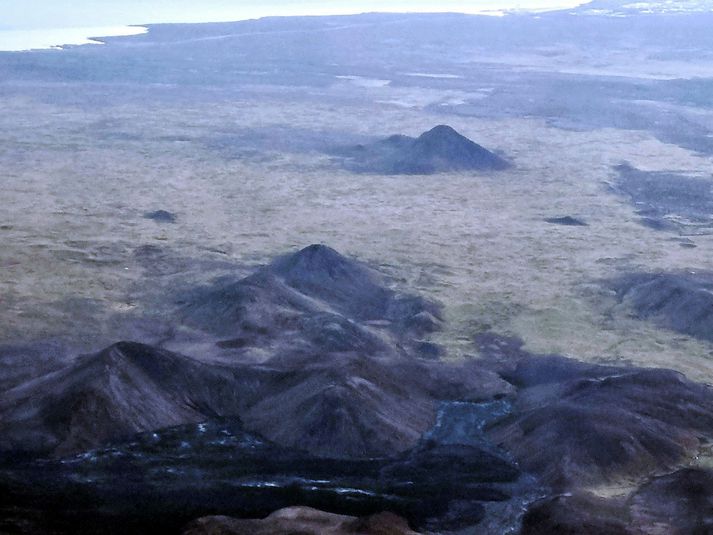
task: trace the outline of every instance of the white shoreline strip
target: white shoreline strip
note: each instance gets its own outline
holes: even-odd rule
[[[97,45],[104,44],[100,39],[107,37],[117,37],[143,34],[149,31],[147,27],[141,26],[104,26],[100,27],[69,28],[53,29],[15,30],[0,30],[0,52],[17,52],[46,49],[59,49],[65,46],[72,46],[92,44]]]

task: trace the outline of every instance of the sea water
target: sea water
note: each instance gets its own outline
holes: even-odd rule
[[[59,48],[69,45],[104,44],[96,38],[103,37],[126,36],[147,33],[147,28],[139,26],[103,26],[101,27],[91,27],[15,30],[0,30],[0,51],[22,51],[38,49],[46,49]]]
[[[161,0],[123,0],[119,2],[98,3],[93,0],[74,0],[68,5],[60,5],[53,0],[1,0],[0,5],[0,51],[17,51],[54,48],[71,45],[101,44],[95,37],[104,37],[134,35],[148,31],[141,25],[163,23],[190,23],[236,21],[272,16],[344,15],[370,12],[449,12],[488,15],[503,15],[511,11],[543,11],[570,8],[583,4],[586,0],[444,0],[437,2],[430,0],[357,0],[349,1],[319,0],[265,0],[261,2],[234,0],[206,0],[200,3],[184,0],[165,1]]]

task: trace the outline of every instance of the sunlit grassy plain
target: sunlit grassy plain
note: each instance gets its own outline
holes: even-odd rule
[[[313,95],[273,94],[189,104],[185,102],[108,103],[90,111],[16,96],[0,102],[2,217],[0,336],[7,341],[63,337],[86,351],[133,333],[124,326],[125,318],[168,310],[173,291],[228,274],[239,275],[274,256],[319,241],[371,264],[392,278],[395,286],[418,291],[445,304],[446,329],[435,338],[447,346],[451,359],[473,354],[472,336],[485,328],[522,337],[532,351],[561,353],[587,359],[670,367],[707,382],[713,380],[712,347],[632,318],[599,282],[624,270],[671,270],[706,265],[713,243],[709,235],[696,236],[697,249],[682,249],[671,235],[640,226],[628,201],[607,191],[615,173],[611,167],[625,160],[642,169],[700,169],[708,165],[705,158],[642,132],[604,128],[580,132],[553,127],[538,118],[504,119],[469,118],[439,115],[421,108],[370,102],[368,89],[358,89],[364,102],[329,100]],[[239,132],[277,127],[378,136],[401,133],[414,135],[444,121],[484,146],[504,152],[516,164],[512,170],[488,174],[449,174],[421,176],[352,175],[318,150],[244,149]],[[164,248],[166,266],[152,271],[136,259],[135,250],[144,244]],[[162,225],[141,217],[144,212],[161,208],[177,213],[176,225]],[[570,214],[586,220],[589,227],[569,227],[546,224],[543,218]]]

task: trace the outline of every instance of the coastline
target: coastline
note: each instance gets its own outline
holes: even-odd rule
[[[23,52],[37,50],[44,50],[61,49],[67,46],[94,45],[104,44],[101,39],[105,37],[118,37],[144,34],[148,32],[148,27],[137,25],[121,25],[117,26],[85,27],[67,28],[20,30],[0,30],[0,52]]]
[[[23,52],[41,50],[61,49],[68,46],[78,46],[90,44],[103,44],[101,39],[105,37],[119,37],[137,35],[149,32],[147,24],[237,22],[268,17],[276,17],[353,15],[370,12],[393,13],[411,12],[415,13],[446,12],[460,13],[466,15],[495,16],[504,16],[512,14],[539,13],[575,8],[586,4],[588,0],[508,0],[497,6],[466,7],[454,2],[445,2],[437,7],[407,8],[400,0],[378,4],[368,1],[351,8],[300,7],[296,9],[287,5],[269,3],[259,8],[217,12],[208,10],[203,16],[184,14],[180,16],[168,15],[147,22],[148,18],[136,13],[137,21],[126,19],[114,24],[52,28],[20,29],[0,29],[0,52]]]

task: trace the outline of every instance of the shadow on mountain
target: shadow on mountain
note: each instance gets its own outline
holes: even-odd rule
[[[520,508],[523,500],[516,494],[519,471],[504,457],[467,444],[446,444],[427,439],[409,452],[390,458],[354,459],[321,459],[295,448],[284,448],[243,430],[239,420],[216,420],[138,434],[129,440],[59,460],[35,460],[0,470],[0,491],[9,498],[0,508],[5,528],[27,526],[24,532],[121,533],[175,533],[192,519],[211,514],[224,514],[244,518],[260,518],[280,508],[302,505],[340,514],[363,516],[391,510],[415,525],[440,531],[443,527],[461,527],[476,524],[485,516],[487,503],[515,500]]]
[[[334,155],[344,158],[344,166],[353,171],[363,173],[385,174],[426,175],[448,172],[479,171],[494,171],[507,169],[511,165],[506,160],[465,137],[449,126],[439,125],[415,138],[402,135],[395,135],[368,145],[362,144],[335,150]]]
[[[560,494],[544,499],[533,505],[524,516],[521,535],[549,535],[553,534],[570,535],[635,535],[628,527],[628,517],[626,509],[622,500],[600,498],[592,494],[583,492]]]

